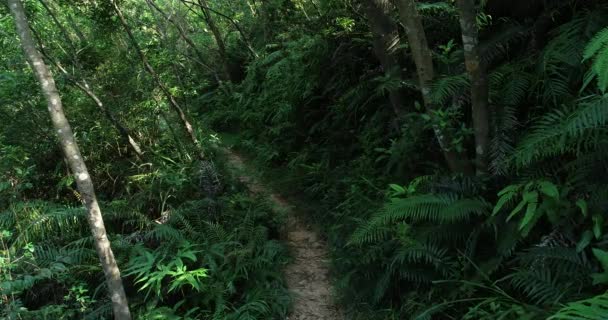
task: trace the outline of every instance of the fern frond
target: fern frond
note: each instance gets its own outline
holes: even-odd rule
[[[541,305],[557,303],[566,293],[567,286],[563,285],[559,278],[552,275],[550,271],[546,269],[539,269],[525,270],[519,270],[511,276],[510,281],[513,287],[519,290],[532,300],[536,304]]]
[[[585,277],[593,271],[587,260],[584,259],[580,254],[576,252],[575,248],[551,247],[536,247],[527,250],[518,255],[517,260],[520,264],[532,268],[538,268],[539,266],[544,269],[551,269],[555,275],[569,275],[569,277],[581,276]]]
[[[368,243],[376,243],[388,239],[390,234],[392,234],[393,228],[389,226],[378,226],[374,224],[367,223],[363,223],[356,229],[351,236],[349,243],[357,245],[360,245]]]
[[[608,86],[608,27],[600,31],[590,40],[583,53],[583,60],[594,58],[591,69],[593,76],[597,77],[599,89],[604,93]]]
[[[608,318],[608,292],[588,299],[569,303],[552,316],[547,319],[550,320],[603,320]]]
[[[450,99],[455,96],[459,96],[463,94],[469,86],[470,80],[466,73],[455,75],[449,75],[441,77],[434,81],[431,87],[431,99],[434,104],[441,105],[445,105],[448,101]]]
[[[372,219],[370,223],[378,223],[381,225],[386,225],[398,221],[409,219],[413,222],[419,222],[424,221],[440,223],[451,223],[468,220],[473,215],[484,215],[488,213],[489,205],[484,199],[471,199],[467,198],[461,199],[456,196],[447,194],[436,195],[432,194],[428,194],[404,198],[394,199],[387,205],[382,213]]]
[[[599,130],[604,130],[604,127],[608,121],[608,98],[599,97],[587,102],[580,103],[578,108],[572,111],[568,108],[557,109],[550,112],[541,117],[533,127],[533,131],[519,144],[513,157],[516,166],[521,168],[536,160],[539,160],[551,156],[557,156],[568,153],[572,153],[576,154],[582,150],[586,150],[593,148],[598,139],[587,139],[589,134]]]
[[[158,241],[161,242],[165,241],[174,242],[181,242],[186,241],[186,239],[180,230],[168,225],[164,224],[159,224],[154,227],[151,231],[147,232],[144,236],[145,239]]]
[[[448,250],[441,247],[423,243],[416,243],[404,246],[398,249],[391,263],[390,269],[395,270],[399,270],[405,266],[412,264],[424,264],[432,266],[444,276],[448,275],[450,271],[449,264],[449,257],[447,256]]]
[[[513,136],[515,130],[519,125],[516,115],[517,110],[515,107],[505,106],[504,107],[495,109],[493,120],[494,124],[494,133],[490,145],[490,168],[495,174],[502,175],[506,175],[508,172],[508,161],[515,149]]]
[[[460,198],[456,196],[447,194],[436,195],[432,194],[426,194],[402,198],[392,199],[390,203],[386,205],[384,209],[377,214],[367,223],[362,225],[355,231],[351,237],[351,243],[360,244],[372,242],[385,239],[390,232],[386,227],[405,221],[414,222],[432,222],[440,224],[447,224],[467,221],[473,216],[487,215],[490,210],[490,205],[484,200],[480,198]]]

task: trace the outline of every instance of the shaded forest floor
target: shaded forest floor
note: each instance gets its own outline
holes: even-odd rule
[[[238,179],[247,186],[252,193],[268,195],[268,196],[276,210],[285,211],[287,215],[287,223],[282,233],[289,246],[293,260],[284,270],[288,288],[290,289],[293,299],[293,305],[289,320],[339,320],[343,319],[342,311],[334,303],[329,275],[329,255],[326,242],[321,238],[311,225],[302,218],[294,207],[285,197],[265,186],[259,179],[248,173],[246,160],[233,150],[225,148],[221,150],[225,155],[229,166],[238,175]]]

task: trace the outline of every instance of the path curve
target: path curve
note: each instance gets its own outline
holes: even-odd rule
[[[329,255],[325,241],[318,236],[311,226],[295,213],[288,200],[266,187],[252,176],[242,175],[238,177],[241,182],[245,184],[252,193],[267,194],[275,206],[282,210],[286,210],[288,214],[286,229],[284,233],[294,259],[284,270],[287,284],[293,296],[293,308],[287,320],[341,320],[345,318],[337,305],[333,303],[332,289],[329,277]],[[243,158],[232,150],[223,149],[229,165],[239,172],[245,172],[247,167]]]

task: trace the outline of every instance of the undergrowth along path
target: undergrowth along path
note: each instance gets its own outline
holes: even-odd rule
[[[340,309],[334,302],[329,276],[329,255],[326,242],[313,230],[312,226],[299,216],[287,199],[262,184],[259,179],[247,173],[247,167],[245,159],[232,150],[225,148],[221,150],[225,155],[229,165],[239,175],[238,179],[247,186],[252,193],[267,195],[275,207],[279,210],[285,210],[288,215],[286,227],[284,233],[294,259],[292,263],[286,267],[285,272],[287,285],[293,296],[293,308],[287,320],[340,320],[345,319]]]

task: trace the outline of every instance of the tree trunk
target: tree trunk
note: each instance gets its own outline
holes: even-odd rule
[[[176,21],[171,18],[163,12],[161,10],[153,1],[146,1],[151,10],[159,12],[165,21],[174,23],[179,32],[180,36],[189,46],[195,53],[196,57],[191,56],[187,53],[182,53],[185,57],[191,60],[195,63],[198,64],[212,73],[218,84],[222,84],[222,81],[218,74],[216,70],[209,65],[205,60],[202,52],[187,35],[183,27]],[[167,42],[166,28],[162,28],[159,20],[157,19],[156,27],[164,42]],[[190,11],[198,15],[200,15],[199,11],[195,11],[192,7],[187,7],[189,11]]]
[[[416,67],[424,103],[427,112],[431,112],[437,107],[433,105],[430,95],[431,91],[431,83],[434,78],[434,71],[431,51],[428,45],[421,18],[417,11],[414,0],[398,0],[398,7],[401,20],[404,25],[411,51]],[[451,137],[437,127],[434,127],[435,135],[450,170],[454,172],[470,174],[472,169],[468,160],[465,156],[452,150],[447,144],[451,141]]]
[[[83,201],[87,210],[87,219],[93,235],[94,242],[105,276],[109,294],[111,298],[115,320],[131,320],[127,299],[122,282],[119,269],[113,254],[94,189],[92,181],[73,134],[69,123],[64,113],[61,100],[53,78],[40,53],[36,48],[32,37],[22,4],[19,0],[8,0],[9,8],[14,16],[17,32],[21,40],[21,44],[27,58],[40,84],[48,104],[48,108],[52,122],[59,138],[64,155],[68,162],[70,168],[76,179],[77,187],[82,196]]]
[[[380,61],[385,74],[402,78],[401,69],[398,60],[398,52],[397,47],[399,43],[399,36],[397,26],[390,16],[391,3],[387,0],[370,0],[365,7],[366,14],[373,36],[374,53]],[[401,116],[405,113],[404,106],[404,99],[402,89],[389,90],[389,98],[393,109],[397,116]]]
[[[456,4],[460,12],[460,17],[459,21],[461,27],[466,69],[471,81],[471,96],[472,116],[475,140],[476,167],[478,174],[486,173],[488,169],[489,129],[488,108],[489,90],[486,69],[483,62],[480,58],[480,52],[478,44],[478,32],[476,20],[475,0],[457,0]]]
[[[73,53],[76,53],[77,51],[76,47],[74,46],[73,42],[69,33],[63,26],[59,21],[54,12],[49,6],[46,2],[45,0],[39,0],[40,4],[42,5],[56,25],[60,30],[60,31],[68,44]]]
[[[119,132],[121,136],[125,139],[139,158],[143,158],[143,154],[139,145],[132,136],[129,131],[115,116],[103,103],[95,93],[91,89],[87,82],[83,80],[84,81],[79,82],[72,78],[72,82],[82,91],[90,97],[100,110],[104,113],[106,117],[115,127]]]
[[[168,15],[163,12],[161,8],[156,5],[153,0],[146,0],[150,7],[154,9],[167,21],[171,22],[176,28],[181,38],[189,45],[196,55],[200,61],[204,62],[205,60],[204,54],[198,48],[191,39],[190,39],[185,31],[180,24]]]
[[[145,68],[152,77],[156,83],[168,100],[171,107],[178,115],[189,138],[197,149],[198,155],[199,158],[203,159],[204,157],[202,146],[196,137],[194,130],[182,108],[179,105],[175,98],[164,84],[152,66],[148,61],[145,55],[139,46],[128,24],[121,11],[114,0],[112,0],[113,7],[118,16],[120,21],[140,58]]]
[[[253,57],[258,58],[259,56],[253,47],[250,41],[237,21],[229,16],[217,10],[211,8],[207,6],[204,6],[200,3],[195,3],[191,1],[185,0],[181,0],[182,3],[195,5],[199,7],[217,15],[225,19],[233,25],[239,34],[242,40],[246,46],[249,52]],[[203,14],[203,19],[206,19],[204,15]],[[192,7],[188,7],[189,10]]]
[[[221,34],[212,16],[208,6],[205,0],[198,0],[200,6],[204,16],[207,24],[211,30],[215,40],[218,47],[218,51],[222,62],[227,79],[234,82],[230,66],[228,57],[226,52],[226,48]]]
[[[250,10],[250,12],[253,17],[257,16],[257,10],[255,6],[255,3],[253,3],[249,0],[246,0],[246,2]]]
[[[70,26],[79,39],[80,43],[81,47],[82,46],[86,45],[87,41],[87,40],[74,18],[71,14],[67,14],[67,19]]]

